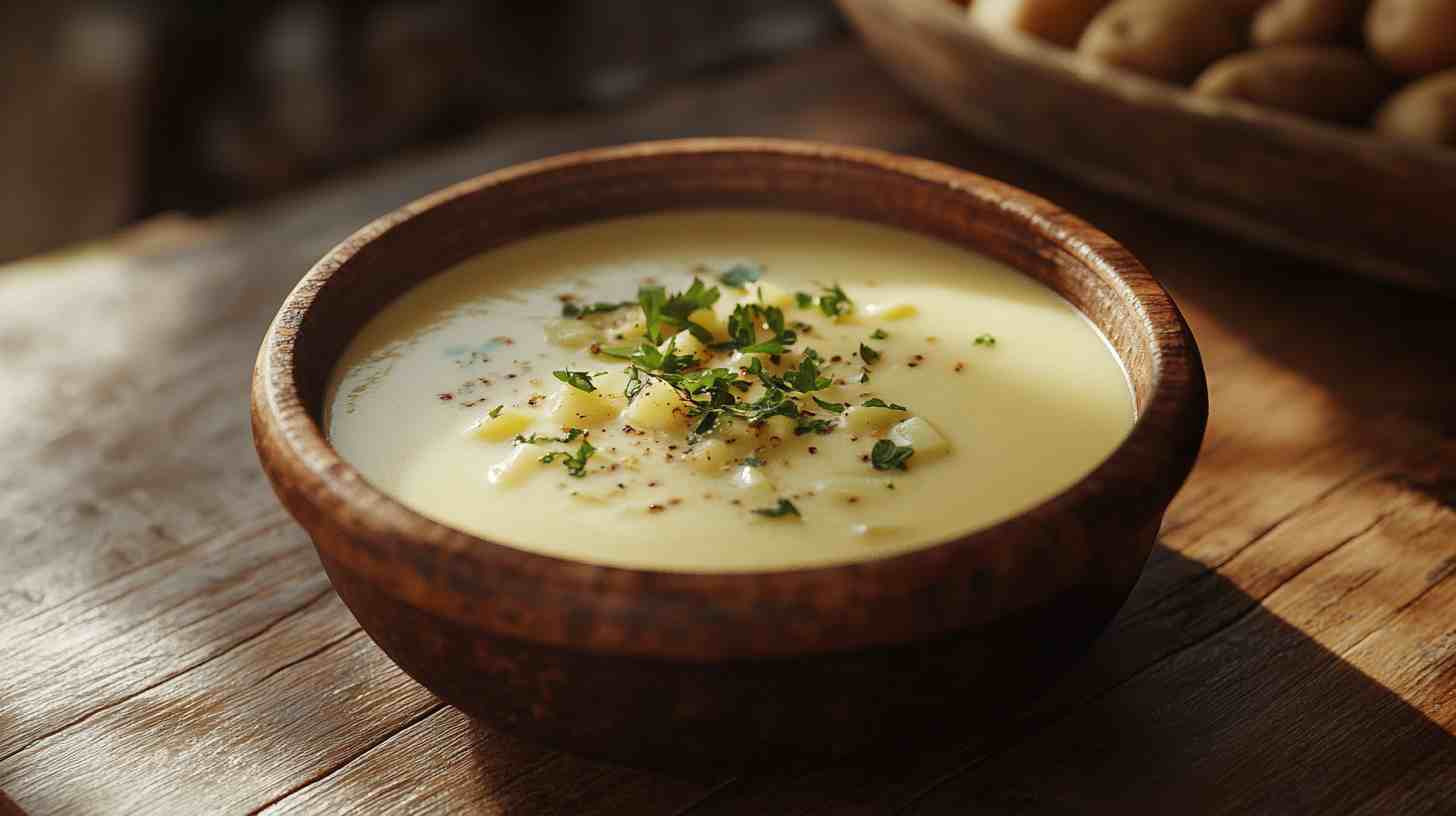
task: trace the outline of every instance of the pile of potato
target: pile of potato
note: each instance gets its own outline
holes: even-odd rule
[[[1091,59],[1192,88],[1196,94],[1239,99],[1332,122],[1369,126],[1390,137],[1456,147],[1456,0],[971,0],[968,13],[972,21],[988,27],[1023,32],[1075,50]]]

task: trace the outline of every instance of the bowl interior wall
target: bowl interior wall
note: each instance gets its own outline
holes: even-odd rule
[[[1012,207],[988,194],[877,167],[813,156],[747,152],[618,158],[605,162],[565,166],[547,172],[513,177],[484,188],[472,189],[402,220],[394,219],[386,231],[367,230],[355,253],[325,282],[297,335],[294,373],[301,398],[315,422],[321,422],[325,389],[332,369],[351,339],[374,314],[419,282],[481,252],[534,235],[603,219],[671,210],[710,208],[783,209],[854,218],[922,233],[994,257],[1055,290],[1083,312],[1109,339],[1130,375],[1139,412],[1151,395],[1157,374],[1151,323],[1140,311],[1129,286],[1091,256],[1084,257],[1026,226],[1046,215]],[[1111,242],[1098,253],[1127,254]]]

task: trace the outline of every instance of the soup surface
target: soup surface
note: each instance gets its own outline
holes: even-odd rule
[[[1135,421],[1132,394],[1122,367],[1103,337],[1082,315],[1048,289],[999,263],[933,239],[862,222],[793,213],[701,211],[612,220],[544,235],[482,254],[424,282],[381,312],[355,338],[333,375],[326,419],[331,443],[376,487],[437,521],[522,549],[594,563],[691,572],[746,571],[804,567],[878,558],[947,540],[1018,513],[1068,487],[1110,454]]]

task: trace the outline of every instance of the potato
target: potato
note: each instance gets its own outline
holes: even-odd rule
[[[912,417],[891,428],[888,438],[897,445],[908,446],[914,449],[917,462],[922,463],[928,459],[941,456],[949,451],[949,443],[928,421],[921,417]]]
[[[1333,44],[1348,40],[1359,28],[1360,22],[1369,4],[1369,0],[1273,0],[1257,12],[1252,25],[1252,39],[1255,44],[1263,47],[1292,44]]]
[[[910,303],[897,301],[895,302],[865,305],[862,310],[863,316],[872,319],[880,319],[890,321],[899,320],[915,316],[919,313],[917,307]]]
[[[906,412],[889,408],[858,406],[850,406],[845,414],[845,426],[851,433],[860,434],[872,434],[877,435],[890,427],[906,418]]]
[[[506,487],[518,485],[542,468],[541,458],[544,454],[543,450],[534,445],[517,445],[504,460],[487,469],[487,482],[493,486]]]
[[[473,433],[479,438],[485,441],[498,442],[509,440],[522,433],[536,422],[537,417],[533,414],[516,409],[503,409],[494,417],[488,415],[472,428]]]
[[[795,303],[794,293],[770,283],[759,283],[753,285],[749,290],[748,296],[743,301],[747,303],[760,303],[766,306],[771,306],[786,309]]]
[[[639,393],[623,415],[625,421],[634,427],[663,431],[686,431],[689,418],[681,396],[668,384],[654,380]]]
[[[1093,59],[1151,77],[1182,83],[1190,80],[1218,58],[1246,47],[1249,21],[1261,0],[1118,0],[1096,15],[1076,46],[1079,52]]]
[[[548,321],[545,326],[545,334],[548,342],[568,348],[581,348],[599,340],[601,336],[599,329],[590,322],[573,318],[563,318]]]
[[[1456,0],[1374,0],[1366,17],[1365,32],[1368,47],[1383,63],[1398,73],[1414,76],[1429,74],[1456,65]]]
[[[1361,51],[1329,46],[1290,45],[1239,54],[1223,59],[1204,72],[1193,86],[1196,93],[1208,96],[1238,99],[1282,110],[1333,121],[1352,122],[1365,120],[1392,88],[1393,80]]]
[[[610,392],[599,388],[597,391],[587,392],[564,383],[557,392],[549,407],[549,415],[554,423],[563,427],[588,428],[600,425],[616,417],[620,410],[621,392]]]
[[[1456,146],[1456,67],[1414,82],[1389,99],[1379,110],[1374,121],[1376,130],[1382,134],[1396,138],[1419,142]]]
[[[978,0],[970,6],[969,17],[973,22],[994,29],[1019,31],[1059,45],[1070,47],[1075,44],[1093,17],[1112,0]]]

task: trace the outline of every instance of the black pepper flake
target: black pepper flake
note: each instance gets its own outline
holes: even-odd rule
[[[649,487],[654,487],[658,486],[658,482],[654,480],[655,481],[649,481],[647,485]]]
[[[816,446],[808,446],[808,452],[812,455],[817,454],[818,450]]]
[[[680,498],[675,497],[668,500],[668,504],[671,506],[676,506],[681,504],[683,500]]]
[[[666,508],[660,504],[652,504],[647,507],[649,512],[654,513],[662,512]]]
[[[958,373],[962,372],[965,368],[965,363],[958,361],[954,366],[953,370]]]
[[[831,362],[836,362],[834,363],[842,362],[843,358],[841,355],[835,355],[831,357]]]

